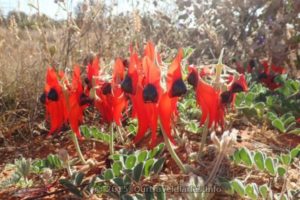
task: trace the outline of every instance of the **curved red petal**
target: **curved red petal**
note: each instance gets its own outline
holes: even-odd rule
[[[161,98],[159,104],[159,116],[162,127],[167,136],[172,143],[175,144],[175,142],[171,134],[171,121],[172,115],[175,111],[178,98],[170,98],[168,94],[169,93],[164,93]]]
[[[125,70],[124,65],[122,59],[118,58],[117,58],[115,62],[114,68],[112,76],[112,85],[121,83],[124,78]]]
[[[169,93],[172,87],[173,83],[173,82],[181,78],[181,61],[183,57],[183,50],[180,48],[177,55],[171,64],[168,70],[167,77],[167,89]]]
[[[144,55],[145,57],[149,57],[149,58],[153,63],[155,60],[155,47],[153,43],[151,42],[147,42],[146,46],[144,50]]]

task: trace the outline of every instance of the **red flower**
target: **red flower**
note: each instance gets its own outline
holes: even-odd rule
[[[276,82],[275,79],[277,75],[275,74],[280,74],[285,73],[285,69],[282,67],[278,67],[274,65],[271,66],[271,69],[267,61],[263,61],[262,66],[263,64],[264,70],[264,71],[260,73],[259,77],[258,77],[260,81],[261,82],[267,87],[271,90],[274,90],[282,86],[281,84]],[[271,72],[272,69],[273,74],[269,73]]]
[[[175,142],[171,134],[171,124],[172,114],[174,114],[176,110],[177,100],[178,102],[178,97],[186,93],[187,89],[182,79],[181,70],[181,63],[180,65],[183,55],[183,51],[184,50],[180,49],[177,56],[172,63],[168,71],[167,78],[167,90],[162,96],[159,103],[159,114],[161,125],[169,139],[174,145],[176,143]]]
[[[245,75],[241,74],[241,76],[240,74],[236,80],[235,81],[233,76],[230,76],[230,78],[228,78],[233,80],[229,82],[231,83],[229,90],[234,93],[242,92],[243,91],[247,91],[248,89],[247,83],[245,77]]]
[[[99,77],[98,79],[100,67],[99,64],[99,59],[100,58],[96,57],[90,62],[89,62],[86,68],[87,77],[84,80],[87,87],[85,87],[85,94],[88,96],[95,96],[95,93],[91,94],[90,93],[91,89],[96,86],[100,84]],[[95,78],[96,77],[98,78]]]
[[[72,130],[76,135],[79,139],[82,139],[79,128],[80,123],[82,123],[83,119],[83,112],[86,107],[90,104],[92,103],[92,101],[89,97],[84,94],[83,89],[82,83],[80,75],[80,70],[79,66],[75,66],[74,68],[72,81],[71,88],[69,92],[69,123]]]
[[[160,71],[158,67],[154,64],[148,56],[145,56],[142,61],[143,71],[140,75],[143,80],[140,85],[137,86],[137,90],[136,94],[133,98],[133,106],[134,104],[138,120],[138,131],[136,136],[134,140],[135,143],[139,142],[144,136],[149,127],[151,131],[151,142],[150,146],[154,146],[156,142],[156,137],[158,114],[158,103],[161,95],[160,78]]]
[[[91,82],[93,81],[93,77],[96,76],[100,75],[99,74],[99,58],[96,56],[87,66],[87,70],[86,68],[87,74],[87,79]]]
[[[54,68],[49,67],[47,71],[46,78],[46,84],[43,95],[41,97],[41,101],[45,103],[46,109],[46,117],[51,119],[50,120],[50,130],[48,134],[49,135],[53,134],[56,131],[60,130],[65,123],[67,123],[68,117],[68,113],[66,107],[66,103],[64,95],[56,73],[54,69]],[[63,73],[61,73],[61,78],[63,78]]]
[[[228,88],[228,92],[223,93],[223,98],[229,98],[229,102],[230,100],[232,104],[232,109],[234,106],[234,105],[236,97],[236,93],[248,91],[248,88],[246,80],[244,74],[242,74],[238,76],[235,81],[235,77],[231,75],[230,77],[229,75],[228,82],[229,86]],[[229,97],[226,97],[226,95],[229,95]],[[224,100],[225,102],[227,101],[225,100]],[[221,96],[222,98],[222,93]]]
[[[229,76],[227,81],[228,87],[227,91],[216,90],[214,87],[204,81],[199,75],[196,69],[190,66],[188,69],[189,71],[188,80],[189,84],[193,85],[193,86],[196,91],[196,99],[199,106],[201,107],[202,113],[200,124],[204,124],[208,119],[208,126],[209,128],[213,126],[213,124],[216,128],[219,124],[222,128],[224,125],[224,118],[227,104],[234,103],[236,93],[243,91],[247,91],[248,87],[244,75],[239,75],[236,79],[233,75]]]
[[[111,82],[102,82],[101,85],[100,89],[97,90],[97,95],[101,98],[96,101],[95,105],[98,109],[102,115],[103,119],[103,121],[107,123],[111,123],[114,120],[117,125],[121,125],[121,121],[122,111],[126,108],[127,104],[127,101],[125,96],[122,90],[120,85],[124,78],[124,66],[122,60],[118,58],[115,63],[114,69]]]
[[[131,49],[131,53],[129,65],[127,74],[121,84],[121,87],[124,92],[129,96],[133,105],[132,108],[132,116],[133,118],[137,116],[136,106],[137,102],[135,96],[137,92],[137,88],[139,84],[141,87],[142,78],[143,77],[139,75],[139,71],[141,74],[142,68],[141,63],[138,57],[138,54]]]
[[[218,126],[216,125],[221,125],[223,127],[224,123],[225,107],[224,105],[225,101],[222,102],[221,95],[220,91],[215,90],[212,86],[208,84],[201,79],[200,79],[197,86],[196,91],[196,97],[198,105],[201,107],[202,113],[200,123],[203,124],[208,120],[208,125],[209,129],[213,124],[216,128]]]

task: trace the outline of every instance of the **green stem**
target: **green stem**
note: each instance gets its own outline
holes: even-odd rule
[[[114,153],[114,123],[112,122],[110,126],[111,126],[111,135],[109,145],[110,155],[113,155]]]
[[[178,167],[179,167],[182,172],[186,173],[187,171],[185,167],[180,159],[176,153],[170,141],[165,133],[165,132],[162,126],[161,127],[161,128],[164,140],[168,150],[171,156],[176,163]]]
[[[200,157],[202,157],[204,146],[207,138],[208,132],[208,124],[209,122],[208,117],[204,125],[204,128],[201,139],[201,144],[199,154],[200,152]]]
[[[76,136],[73,131],[71,134],[71,136],[73,141],[77,152],[81,162],[83,163],[81,164],[87,164],[86,160],[85,160],[80,148],[77,137]]]

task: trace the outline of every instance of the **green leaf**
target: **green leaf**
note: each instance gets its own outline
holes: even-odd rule
[[[164,147],[164,144],[162,143],[160,144],[154,148],[150,151],[149,158],[153,158],[161,153]]]
[[[250,166],[248,167],[252,166],[253,162],[252,160],[251,153],[247,148],[242,148],[240,151],[240,157],[243,162],[248,166]]]
[[[246,94],[245,101],[246,105],[250,106],[251,105],[253,104],[255,98],[255,94],[252,92],[248,92],[250,93]]]
[[[140,162],[142,163],[140,163],[134,167],[132,175],[133,180],[136,180],[134,181],[139,182],[142,175],[144,164],[145,163]]]
[[[289,199],[287,195],[285,194],[283,194],[280,199],[281,200],[288,200]]]
[[[241,161],[240,154],[240,150],[237,149],[234,153],[233,155],[233,159],[236,164],[239,164]]]
[[[124,185],[130,185],[131,183],[131,177],[127,174],[126,174],[123,179],[124,183]]]
[[[234,194],[234,190],[231,184],[231,182],[229,182],[226,178],[220,177],[219,176],[218,180],[221,186],[224,190],[225,192],[231,195],[232,195]]]
[[[277,115],[276,114],[272,112],[268,112],[267,115],[268,119],[271,121],[276,120],[274,119],[278,119]]]
[[[120,154],[112,154],[114,155],[110,155],[109,158],[115,161],[119,161],[121,156]]]
[[[81,172],[77,172],[79,173],[76,173],[74,180],[76,186],[79,186],[81,184],[84,177],[84,174]]]
[[[297,128],[288,132],[291,134],[293,134],[300,135],[300,128]]]
[[[259,118],[260,116],[260,119],[263,115],[265,107],[266,107],[264,103],[263,102],[259,102],[255,104],[254,107]]]
[[[283,122],[291,117],[293,117],[293,114],[291,112],[287,112],[289,113],[286,113],[280,117],[280,120],[283,121]],[[295,118],[294,117],[294,119],[295,119]],[[294,121],[294,120],[293,119],[293,121]]]
[[[146,200],[153,200],[154,198],[154,192],[152,187],[150,186],[145,186],[145,188],[144,195]]]
[[[259,151],[255,153],[254,157],[254,161],[258,169],[263,171],[265,167],[264,162],[264,155],[260,152]]]
[[[59,179],[60,184],[61,184],[66,188],[72,193],[76,195],[77,196],[82,198],[83,196],[81,191],[79,190],[78,189],[75,185],[72,184],[69,180],[65,179],[61,179],[60,181]]]
[[[92,137],[96,139],[103,140],[103,136],[99,129],[95,127],[91,127],[90,129],[90,133]]]
[[[143,195],[138,193],[139,194],[135,194],[136,199],[139,200],[144,200],[145,199]]]
[[[150,171],[153,165],[154,161],[154,159],[150,159],[145,162],[144,170],[144,174],[147,178],[150,174]]]
[[[280,159],[282,163],[282,164],[287,165],[289,165],[290,164],[292,159],[290,154],[282,154],[280,155]]]
[[[276,102],[275,101],[273,96],[268,96],[266,100],[266,102],[267,106],[272,107],[270,106],[274,106],[272,105]]]
[[[123,168],[122,165],[121,161],[117,161],[113,163],[112,168],[113,172],[116,177],[119,176],[120,176],[122,168]]]
[[[269,173],[270,174],[273,176],[275,175],[276,169],[275,171],[274,160],[273,162],[272,158],[269,157],[265,159],[265,166],[267,170]]]
[[[134,199],[131,195],[127,194],[123,195],[122,194],[121,200],[134,200]]]
[[[259,189],[260,193],[263,198],[263,199],[267,199],[268,195],[269,188],[268,187],[265,183],[264,185],[259,186]]]
[[[166,200],[166,195],[165,190],[163,186],[157,186],[155,190],[156,194],[157,200]]]
[[[119,186],[120,186],[120,187],[125,185],[123,179],[119,177],[117,177],[113,179],[113,182]]]
[[[162,169],[165,161],[165,158],[161,157],[163,158],[159,158],[154,164],[151,169],[152,172],[154,172],[154,174],[158,174]]]
[[[57,155],[49,154],[47,157],[47,166],[53,169],[53,168],[58,169],[62,168],[62,161],[59,159]]]
[[[297,123],[295,121],[291,123],[286,127],[286,132],[289,132],[289,134],[291,129],[292,131],[293,127],[294,129]],[[293,132],[293,134],[294,134],[294,133]]]
[[[141,151],[138,155],[138,162],[144,162],[147,158],[148,152],[144,150],[145,151]]]
[[[240,180],[236,179],[232,181],[231,184],[235,192],[236,192],[242,197],[244,197],[245,193],[245,188],[243,184]]]
[[[165,145],[164,143],[160,143],[157,147],[158,147],[158,150],[155,156],[157,156],[161,154],[163,152]]]
[[[285,128],[283,122],[279,119],[278,118],[272,121],[272,125],[276,128],[281,132],[284,133],[285,132]]]
[[[286,127],[292,123],[293,122],[295,122],[295,117],[293,116],[291,116],[289,117],[283,121],[284,126]]]
[[[105,171],[103,175],[105,180],[109,180],[114,178],[114,175],[112,169],[109,169],[105,170]]]
[[[256,184],[254,183],[250,184],[248,184],[245,189],[245,191],[248,197],[249,197],[253,200],[259,199],[258,198],[258,189]]]
[[[280,166],[277,168],[278,175],[282,177],[285,175],[286,171],[286,169]]]
[[[291,159],[295,158],[296,157],[300,154],[300,148],[296,147],[297,148],[292,149],[290,153]]]
[[[82,125],[81,127],[80,125],[80,130],[82,135],[86,138],[91,138],[90,130],[89,129],[86,125]]]
[[[106,134],[103,134],[102,137],[103,141],[107,143],[111,142],[110,141],[110,135]]]
[[[128,156],[125,162],[125,165],[127,169],[131,169],[135,166],[136,160],[136,156],[135,155],[132,155]]]

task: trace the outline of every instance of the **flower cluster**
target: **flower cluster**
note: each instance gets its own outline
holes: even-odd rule
[[[210,69],[206,67],[202,68],[199,73],[194,66],[189,66],[188,84],[191,84],[196,92],[196,99],[198,104],[201,108],[202,112],[200,123],[203,124],[207,121],[209,128],[213,126],[215,127],[219,126],[224,127],[224,117],[227,105],[233,105],[236,93],[248,90],[247,84],[244,75],[236,73],[234,76],[233,74],[223,77],[225,78],[221,79],[221,74],[217,75],[217,70],[214,68]],[[210,83],[204,80],[215,76],[216,78]],[[224,82],[220,85],[221,84],[214,85],[216,79],[219,83]],[[223,66],[219,64],[221,68]]]
[[[130,114],[132,118],[137,118],[138,124],[138,129],[134,141],[136,143],[140,142],[149,129],[151,133],[151,138],[150,147],[156,146],[157,136],[157,129],[160,124],[161,129],[170,141],[175,145],[175,141],[172,135],[172,123],[177,115],[177,103],[180,97],[188,91],[182,77],[182,69],[183,49],[179,49],[177,55],[168,67],[163,63],[153,44],[149,41],[144,48],[144,55],[140,57],[136,51],[131,46],[129,60],[116,59],[111,72],[107,72],[106,68],[100,67],[99,57],[96,56],[89,61],[86,67],[86,77],[83,84],[82,84],[79,66],[75,66],[73,72],[73,77],[70,84],[67,77],[62,71],[57,72],[54,68],[48,68],[46,79],[46,85],[41,100],[46,105],[46,114],[50,121],[51,126],[49,134],[59,131],[63,126],[68,124],[77,137],[81,138],[79,127],[83,120],[83,113],[85,108],[92,105],[99,111],[102,123],[115,124],[121,127],[123,117]],[[188,83],[191,84],[196,92],[196,97],[198,104],[201,108],[202,114],[200,121],[201,124],[207,123],[208,128],[213,127],[215,128],[219,126],[224,127],[224,117],[228,105],[233,105],[236,93],[248,90],[244,75],[236,72],[232,73],[222,73],[223,64],[219,64],[208,67],[204,67],[199,70],[195,67],[191,66],[188,67],[189,74],[187,78]],[[130,109],[131,112],[126,112]]]
[[[40,101],[45,104],[46,110],[46,114],[47,118],[49,117],[51,124],[49,135],[53,134],[53,133],[62,129],[62,127],[68,123],[78,138],[82,138],[81,137],[79,129],[79,125],[83,119],[83,111],[88,105],[92,104],[92,99],[85,95],[82,84],[80,76],[80,70],[79,66],[75,66],[74,68],[72,81],[70,85],[65,75],[62,71],[56,72],[54,68],[49,67],[47,71],[46,78],[46,82],[44,92],[40,97]]]
[[[63,72],[56,72],[54,68],[49,68],[46,77],[46,85],[41,100],[46,105],[46,115],[50,120],[51,126],[49,134],[60,130],[68,122],[72,130],[76,133],[77,137],[81,138],[80,132],[78,127],[82,121],[84,109],[89,105],[94,105],[100,113],[102,118],[102,122],[110,124],[113,123],[121,127],[122,115],[131,101],[132,106],[131,118],[138,118],[138,130],[134,141],[139,142],[150,128],[151,132],[151,142],[150,146],[155,146],[157,135],[157,129],[159,122],[167,135],[171,142],[175,143],[171,133],[171,120],[176,110],[176,105],[179,97],[186,93],[187,89],[183,81],[181,71],[181,61],[183,57],[183,50],[179,49],[178,54],[170,66],[166,74],[162,72],[163,65],[159,55],[155,50],[153,43],[148,42],[145,48],[143,57],[139,59],[139,55],[131,47],[129,62],[118,57],[115,62],[110,80],[107,79],[101,70],[98,57],[93,58],[88,64],[86,68],[87,77],[84,80],[86,86],[83,86],[80,76],[80,69],[77,65],[74,69],[71,85]]]

